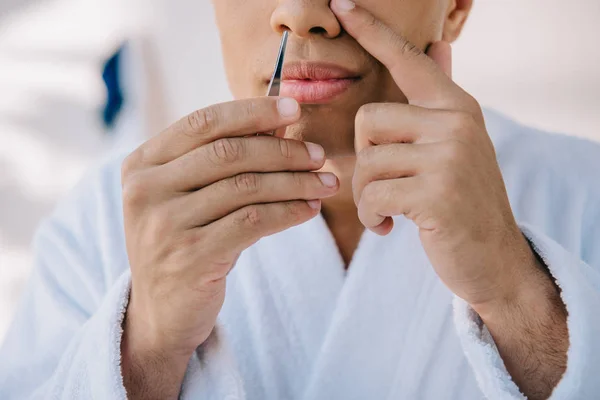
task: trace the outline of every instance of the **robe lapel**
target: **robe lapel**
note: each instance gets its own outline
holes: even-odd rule
[[[295,371],[299,375],[304,374],[308,377],[330,324],[334,309],[345,280],[344,264],[335,242],[324,220],[320,215],[312,220],[273,236],[262,239],[256,246],[258,262],[267,281],[276,308],[286,332],[281,333],[288,336],[295,347],[291,350],[295,359],[295,364],[301,366],[301,371]]]
[[[256,246],[257,265],[265,279],[285,336],[290,344],[290,366],[285,374],[294,376],[293,397],[307,400],[326,399],[381,399],[436,398],[441,387],[447,392],[460,391],[461,382],[470,388],[473,382],[463,380],[468,368],[452,325],[451,294],[443,285],[433,270],[420,243],[417,227],[402,217],[395,218],[396,226],[391,235],[380,237],[368,231],[364,233],[347,272],[335,241],[322,217],[318,216],[307,223],[262,240]],[[438,365],[439,358],[452,361]]]
[[[443,330],[452,328],[443,326],[451,317],[451,296],[434,273],[422,248],[416,226],[401,217],[395,220],[396,226],[392,234],[382,238],[367,230],[350,266],[345,284],[340,294],[325,338],[304,396],[305,400],[338,398],[349,399],[385,399],[393,393],[408,395],[417,391],[420,385],[419,378],[422,368],[434,354],[432,340]],[[413,363],[415,374],[407,381],[398,375],[398,371]],[[399,393],[392,387],[394,382],[403,386]],[[429,335],[433,337],[425,341],[421,340]]]

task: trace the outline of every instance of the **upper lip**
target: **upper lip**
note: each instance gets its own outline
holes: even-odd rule
[[[335,64],[322,62],[314,62],[301,61],[297,62],[285,63],[282,73],[282,80],[306,80],[321,81],[337,79],[356,79],[360,77],[359,74],[348,69]]]

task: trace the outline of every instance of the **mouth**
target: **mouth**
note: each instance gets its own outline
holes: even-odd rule
[[[337,65],[328,63],[306,62],[296,62],[285,65],[282,73],[281,96],[290,97],[295,98],[299,103],[308,104],[323,104],[331,102],[340,96],[361,79],[360,75],[347,69]]]

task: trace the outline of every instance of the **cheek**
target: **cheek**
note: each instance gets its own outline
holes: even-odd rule
[[[257,1],[227,0],[213,0],[212,2],[215,13],[216,21],[220,31],[223,32],[235,31],[241,27],[242,27],[249,22],[247,21],[255,17],[247,12],[252,9],[251,4]],[[240,16],[245,16],[247,17],[240,19]]]
[[[271,0],[213,0],[216,20],[219,31],[224,64],[230,89],[235,98],[240,98],[256,96],[253,77],[257,67],[257,60],[260,60],[260,47],[270,32],[269,18],[270,14],[265,6]]]

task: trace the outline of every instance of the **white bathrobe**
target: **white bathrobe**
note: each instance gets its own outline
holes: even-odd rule
[[[509,376],[488,331],[468,305],[452,296],[435,274],[423,250],[414,224],[398,217],[394,231],[386,238],[365,232],[347,273],[329,230],[320,216],[304,224],[264,239],[244,252],[228,279],[227,298],[217,328],[191,359],[182,390],[182,399],[254,399],[259,400],[366,399],[385,400],[418,399],[433,400],[520,399],[524,397]],[[36,266],[17,316],[0,353],[0,399],[126,399],[120,368],[121,322],[127,305],[130,279],[123,229],[120,186],[120,154],[89,174],[73,193],[41,227],[36,239]],[[600,400],[600,145],[560,135],[550,135],[520,126],[494,113],[486,112],[488,129],[494,140],[516,218],[556,279],[569,313],[568,324],[570,339],[567,370],[551,399]]]

